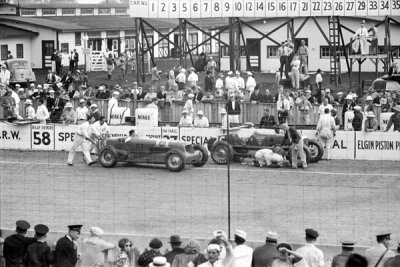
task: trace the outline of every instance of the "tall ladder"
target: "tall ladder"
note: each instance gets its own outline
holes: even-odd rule
[[[330,16],[329,18],[328,16],[329,32],[329,38],[331,50],[330,53],[330,83],[336,85],[341,84],[341,75],[340,58],[341,52],[339,34],[339,18],[336,16]]]

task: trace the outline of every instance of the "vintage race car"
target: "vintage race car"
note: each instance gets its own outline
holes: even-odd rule
[[[208,160],[208,153],[207,149],[200,145],[193,145],[189,143],[180,141],[172,141],[161,139],[154,139],[138,137],[135,137],[126,142],[126,138],[109,138],[102,140],[101,148],[99,154],[99,160],[102,166],[109,168],[113,167],[119,162],[140,163],[163,164],[171,171],[178,172],[185,168],[185,164],[191,164],[195,167],[201,167],[205,165]]]
[[[36,78],[35,74],[32,69],[33,65],[34,64],[25,59],[10,59],[6,61],[6,63],[10,72],[11,77],[10,79],[10,83],[14,84],[18,83],[22,83],[35,82]]]

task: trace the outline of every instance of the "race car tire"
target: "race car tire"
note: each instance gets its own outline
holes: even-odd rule
[[[305,153],[306,157],[306,162],[309,163],[310,163],[311,157],[311,152],[309,148],[305,146],[303,146],[303,149]],[[292,158],[291,156],[292,152],[292,148],[290,148],[288,152],[287,160],[292,164]],[[299,154],[298,157],[298,161],[297,159],[298,167],[302,165],[301,160]]]
[[[201,145],[194,145],[194,149],[196,152],[196,150],[200,151],[201,155],[201,157],[200,162],[194,163],[193,164],[194,167],[201,167],[205,165],[207,163],[208,159],[208,152],[206,148]]]
[[[166,166],[170,171],[174,172],[178,172],[185,168],[185,159],[182,153],[178,151],[174,150],[173,150],[169,152],[166,157]]]
[[[315,163],[322,159],[324,153],[324,149],[321,143],[317,140],[313,139],[309,139],[307,145],[307,146],[310,150],[311,155],[310,162],[311,163]]]
[[[117,155],[114,149],[108,148],[104,148],[101,152],[99,158],[99,160],[102,166],[107,168],[111,168],[115,166],[116,165],[118,161],[117,159]]]
[[[231,145],[230,145],[225,141],[219,141],[215,143],[214,143],[211,149],[211,157],[214,162],[218,164],[227,164],[228,160],[232,161],[234,156],[234,151]],[[229,159],[228,157],[229,154]]]

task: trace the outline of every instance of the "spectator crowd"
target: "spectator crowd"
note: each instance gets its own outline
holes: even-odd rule
[[[34,237],[27,237],[27,232],[30,227],[28,222],[20,220],[16,222],[15,233],[0,241],[3,246],[3,254],[6,266],[52,266],[59,267],[76,266],[78,262],[84,267],[102,266],[141,267],[154,267],[158,266],[173,267],[207,267],[211,266],[220,267],[262,267],[266,266],[277,267],[297,266],[318,267],[328,266],[324,256],[324,252],[315,244],[320,235],[315,229],[305,229],[305,244],[294,250],[290,244],[281,242],[276,232],[268,231],[266,235],[265,244],[254,248],[247,245],[247,233],[241,229],[235,231],[233,240],[228,240],[224,230],[216,230],[205,248],[201,248],[200,242],[194,239],[190,239],[184,244],[179,235],[171,235],[169,243],[172,250],[161,251],[164,245],[160,238],[152,238],[145,250],[141,252],[129,238],[121,238],[116,245],[104,239],[104,231],[98,227],[89,227],[90,235],[82,241],[82,245],[77,244],[81,234],[82,225],[69,225],[66,235],[58,239],[54,245],[49,245],[46,241],[50,229],[45,224],[39,224],[34,227]],[[340,241],[342,250],[332,259],[331,267],[398,267],[400,263],[400,243],[396,250],[390,250],[390,232],[376,234],[376,244],[364,251],[363,255],[354,252],[355,242],[351,240],[344,240]],[[110,250],[117,250],[112,259],[105,257]]]

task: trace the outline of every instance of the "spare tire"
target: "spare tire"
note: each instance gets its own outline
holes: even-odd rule
[[[234,152],[234,151],[231,145],[230,145],[225,141],[219,141],[215,143],[214,143],[211,149],[211,157],[214,162],[218,164],[227,164],[229,159],[230,162],[231,161],[233,160]]]
[[[305,145],[309,148],[311,157],[310,159],[310,163],[315,163],[322,159],[322,158],[324,154],[324,150],[323,146],[318,140],[314,139],[308,139],[307,145]]]

